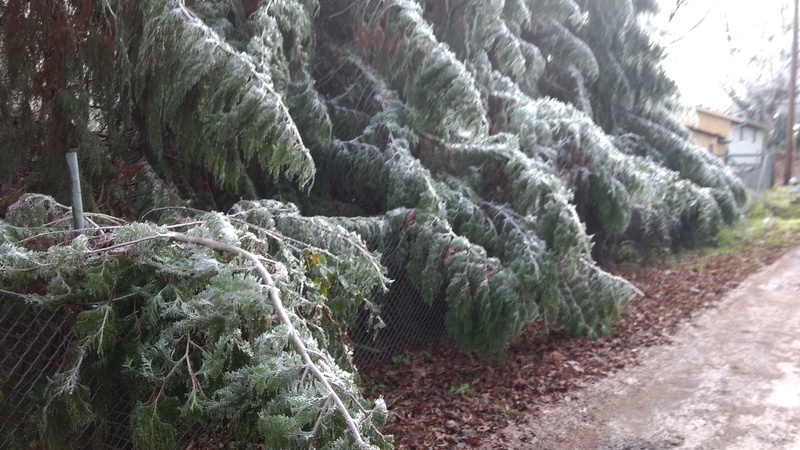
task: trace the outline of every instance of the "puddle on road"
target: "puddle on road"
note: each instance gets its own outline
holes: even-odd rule
[[[779,279],[772,279],[764,283],[759,285],[758,287],[763,290],[771,292],[775,292],[781,290],[785,288],[786,283]]]
[[[800,374],[797,367],[789,363],[781,363],[777,366],[784,374],[783,378],[773,381],[772,386],[772,392],[767,399],[767,402],[775,406],[789,408],[796,408],[800,407]]]

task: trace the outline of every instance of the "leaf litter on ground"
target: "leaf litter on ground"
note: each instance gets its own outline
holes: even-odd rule
[[[492,433],[522,421],[526,416],[539,414],[559,402],[569,402],[578,390],[627,366],[637,364],[639,351],[646,347],[668,343],[678,327],[703,310],[712,307],[727,292],[735,288],[749,275],[772,263],[800,241],[800,232],[792,231],[777,239],[773,236],[765,236],[737,246],[733,251],[702,250],[675,256],[635,269],[610,268],[615,272],[627,278],[646,295],[632,302],[612,335],[596,341],[572,337],[558,328],[544,336],[538,326],[529,326],[517,343],[507,346],[504,359],[497,361],[485,361],[457,348],[454,342],[448,339],[429,343],[425,348],[409,351],[362,370],[362,375],[367,392],[384,397],[389,409],[389,418],[383,432],[394,435],[397,449],[435,448],[505,448],[502,442],[486,442]]]

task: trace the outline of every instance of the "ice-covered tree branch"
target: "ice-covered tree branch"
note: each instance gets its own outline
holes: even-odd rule
[[[359,449],[364,449],[368,448],[362,437],[358,426],[345,405],[326,377],[312,359],[308,349],[295,328],[284,306],[272,276],[260,260],[258,256],[237,246],[218,242],[207,238],[172,232],[159,234],[160,237],[182,242],[195,244],[239,256],[247,260],[253,265],[255,270],[263,281],[268,295],[282,323],[288,330],[288,334],[296,350],[302,357],[306,366],[323,386],[347,425],[354,438]]]

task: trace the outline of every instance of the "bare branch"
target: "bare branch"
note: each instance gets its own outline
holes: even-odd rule
[[[676,0],[676,2],[675,6],[671,12],[670,12],[668,21],[671,22],[674,18],[680,8],[688,3],[688,0]]]
[[[329,406],[331,400],[331,396],[327,397],[323,406],[320,410],[318,418],[314,426],[311,431],[311,437],[309,441],[309,450],[313,450],[315,438],[320,425],[321,425],[322,421],[327,414]]]
[[[17,297],[21,299],[26,299],[27,297],[26,295],[15,292],[0,289],[0,295],[4,295]]]
[[[669,43],[669,45],[675,44],[683,39],[700,26],[706,19],[709,15],[712,9],[710,7],[705,13],[701,19],[687,31]]]

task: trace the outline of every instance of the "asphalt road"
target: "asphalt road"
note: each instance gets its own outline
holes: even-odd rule
[[[642,364],[622,371],[589,387],[570,400],[519,426],[510,427],[497,437],[508,444],[508,448],[629,450],[662,449],[725,449],[748,450],[771,449],[800,449],[800,247],[788,253],[771,266],[751,276],[736,290],[728,294],[716,308],[702,313],[677,333],[672,344],[646,350],[641,358]]]

